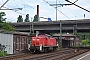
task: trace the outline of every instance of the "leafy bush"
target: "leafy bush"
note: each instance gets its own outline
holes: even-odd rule
[[[86,40],[82,40],[82,44],[86,46],[87,42]]]
[[[5,51],[0,51],[0,56],[6,56],[7,54],[7,52]]]
[[[58,50],[60,50],[62,48],[58,46]]]
[[[90,46],[90,40],[87,40],[87,45]]]

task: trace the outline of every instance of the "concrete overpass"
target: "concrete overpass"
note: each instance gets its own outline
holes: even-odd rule
[[[90,19],[81,19],[79,20],[62,20],[62,32],[67,32],[65,33],[69,32],[72,33],[73,31],[74,26],[76,25],[77,27],[76,26],[77,32],[90,32]],[[39,22],[33,22],[33,28],[34,26],[33,30],[34,28],[34,32],[39,31],[45,33],[50,33],[54,32],[55,33],[59,33],[60,31],[60,21],[41,21]],[[16,29],[16,31],[25,32],[30,32],[30,24],[31,26],[32,22],[20,22],[18,23],[11,23],[11,25],[13,25]]]

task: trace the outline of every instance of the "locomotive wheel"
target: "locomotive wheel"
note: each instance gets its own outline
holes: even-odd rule
[[[53,53],[55,49],[53,46]]]
[[[44,52],[46,53],[47,52],[47,48],[44,48]]]
[[[34,54],[36,52],[34,49]]]
[[[53,50],[54,51],[57,49],[54,47]]]
[[[36,53],[36,47],[34,45],[34,51],[32,52]]]

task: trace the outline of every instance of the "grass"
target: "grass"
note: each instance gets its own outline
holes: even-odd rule
[[[62,48],[58,46],[58,50],[60,50]]]
[[[6,56],[7,54],[7,52],[5,51],[0,51],[0,56]]]

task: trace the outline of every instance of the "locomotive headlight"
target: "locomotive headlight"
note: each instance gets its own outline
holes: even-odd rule
[[[39,39],[36,40],[39,41]]]
[[[36,39],[31,39],[34,41]]]
[[[40,44],[40,51],[42,51],[42,44]]]

